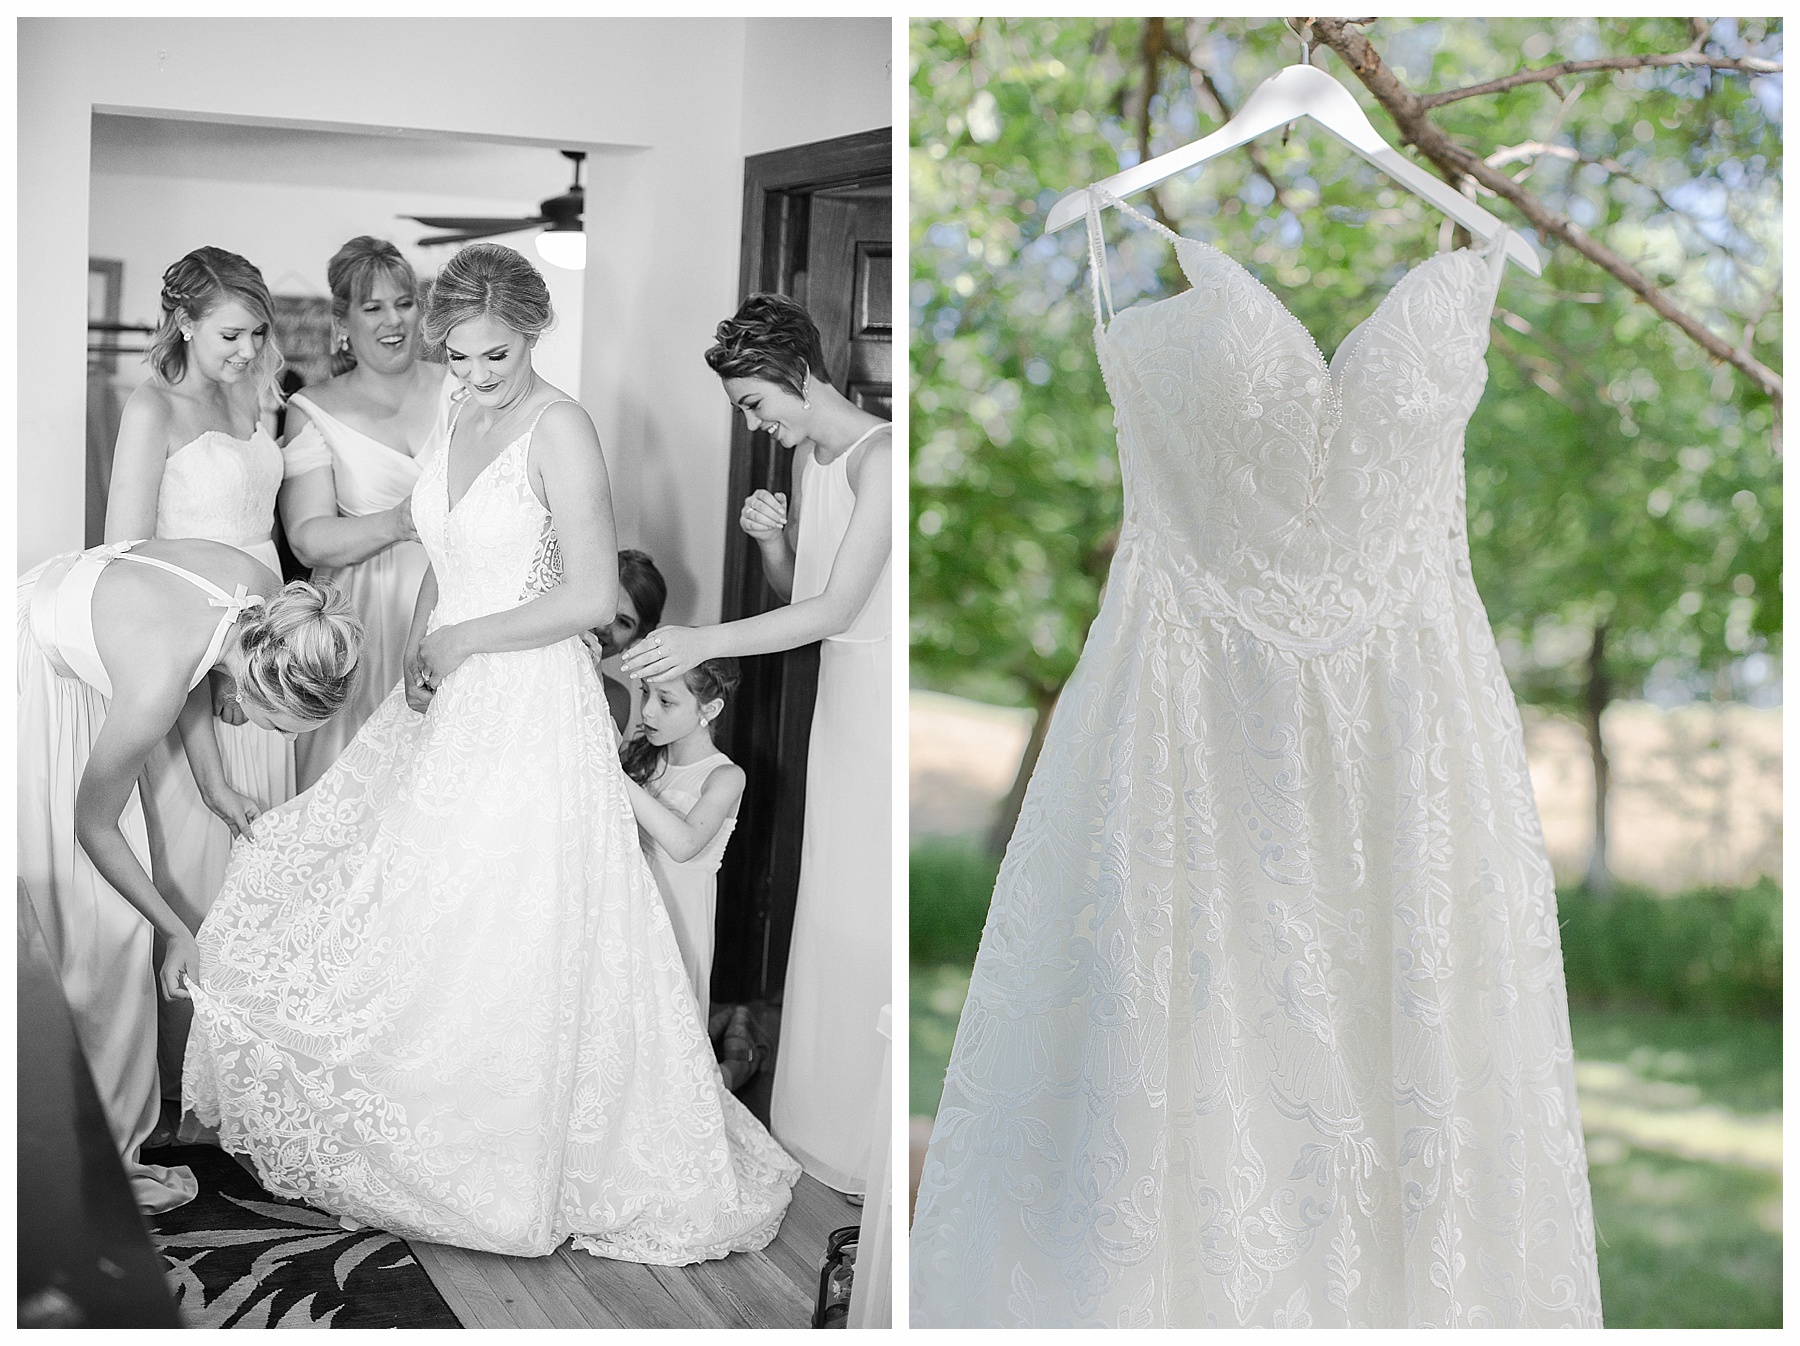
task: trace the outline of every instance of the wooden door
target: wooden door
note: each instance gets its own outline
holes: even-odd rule
[[[891,133],[886,129],[747,158],[740,296],[773,290],[803,302],[820,328],[828,369],[839,389],[880,416],[891,415],[893,342],[891,303]],[[778,1001],[783,988],[799,870],[808,744],[819,650],[813,646],[742,660],[743,682],[720,727],[719,743],[748,776],[741,814],[720,872],[712,991],[715,1002]],[[792,455],[764,433],[750,434],[735,417],[727,508],[724,621],[763,612],[781,602],[762,578],[759,553],[735,523],[743,498],[757,488],[788,493]]]

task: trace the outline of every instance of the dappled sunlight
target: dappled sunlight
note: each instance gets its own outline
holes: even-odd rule
[[[1705,1162],[1734,1164],[1764,1172],[1781,1173],[1781,1112],[1746,1115],[1701,1102],[1701,1091],[1694,1085],[1647,1078],[1629,1064],[1607,1061],[1577,1061],[1576,1076],[1583,1127],[1589,1138],[1590,1163],[1623,1160],[1623,1145]],[[1669,1051],[1663,1057],[1679,1057],[1683,1054]]]

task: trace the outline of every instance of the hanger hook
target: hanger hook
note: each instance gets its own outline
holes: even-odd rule
[[[1299,40],[1301,51],[1301,65],[1311,65],[1311,56],[1315,45],[1312,35],[1314,18],[1309,17],[1301,19],[1298,26],[1295,30]]]

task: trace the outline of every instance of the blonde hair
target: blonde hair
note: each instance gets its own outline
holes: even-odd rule
[[[495,243],[475,243],[464,248],[448,261],[432,282],[422,327],[426,340],[434,351],[441,350],[451,330],[487,315],[533,342],[555,323],[549,290],[541,274],[522,254],[511,248]]]
[[[169,385],[180,381],[187,369],[189,352],[181,331],[182,321],[197,323],[221,304],[235,299],[270,329],[258,361],[258,389],[272,388],[285,362],[275,342],[275,320],[272,300],[260,271],[243,257],[209,245],[187,254],[165,270],[160,298],[161,322],[149,345],[146,358],[159,378]]]
[[[239,627],[244,666],[241,690],[268,711],[310,721],[323,721],[339,710],[348,699],[362,649],[364,629],[352,613],[348,596],[332,586],[298,579],[287,584],[268,601],[247,613]]]

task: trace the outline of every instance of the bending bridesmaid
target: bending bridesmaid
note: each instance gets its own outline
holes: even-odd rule
[[[262,422],[283,360],[272,340],[273,305],[259,270],[240,255],[204,246],[181,258],[163,274],[161,323],[149,346],[152,377],[132,393],[123,411],[115,449],[104,536],[107,543],[144,539],[203,538],[237,547],[279,577],[280,566],[272,536],[276,494],[282,479],[282,455]],[[148,755],[143,806],[156,885],[190,931],[197,931],[222,883],[233,834],[207,806],[173,732]],[[219,751],[229,785],[265,810],[295,794],[293,744],[278,733],[245,721],[228,678],[220,673],[211,679]],[[164,1080],[175,1096],[191,1013],[183,1004],[164,1006],[160,1053]]]
[[[803,307],[782,295],[760,294],[748,297],[734,318],[721,324],[706,358],[751,430],[764,429],[793,452],[793,501],[759,490],[744,501],[739,524],[759,545],[766,578],[788,605],[744,620],[703,628],[662,627],[626,654],[625,672],[651,680],[679,676],[705,659],[767,653],[824,641],[809,746],[801,867],[771,1107],[771,1130],[810,1175],[843,1193],[863,1192],[883,1044],[877,1032],[878,1011],[890,1001],[890,657],[891,441],[889,424],[855,406],[828,381],[818,330]]]
[[[304,791],[320,777],[401,678],[405,643],[427,561],[412,524],[411,492],[424,462],[444,444],[456,380],[444,366],[422,360],[417,276],[392,243],[363,235],[344,244],[327,264],[333,311],[333,378],[291,395],[280,510],[290,547],[301,562],[313,567],[313,578],[344,590],[365,631],[365,648],[355,687],[343,712],[296,743],[296,784]]]
[[[190,1170],[143,1165],[137,1152],[159,1119],[157,984],[165,997],[186,997],[183,979],[198,970],[198,950],[184,918],[150,877],[151,852],[137,789],[140,770],[171,732],[186,746],[180,766],[228,836],[242,833],[259,812],[258,802],[232,787],[220,758],[207,673],[224,672],[249,722],[274,735],[313,727],[342,704],[357,657],[361,636],[340,597],[301,581],[279,590],[277,576],[245,552],[214,541],[123,542],[54,558],[21,577],[17,588],[18,869],[56,965],[78,1036],[140,1208],[151,1213],[183,1205],[198,1192]],[[159,978],[153,967],[154,946],[161,946]]]

